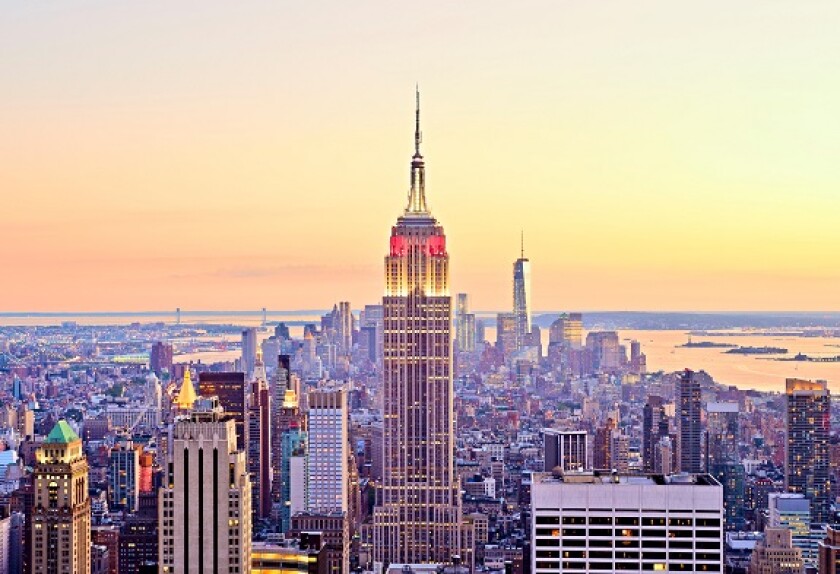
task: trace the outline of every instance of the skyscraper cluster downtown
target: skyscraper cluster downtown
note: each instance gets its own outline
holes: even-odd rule
[[[496,341],[486,341],[486,314],[471,312],[467,293],[452,296],[446,234],[427,203],[418,90],[407,205],[389,234],[382,301],[354,312],[348,301],[340,301],[317,322],[271,324],[264,308],[260,327],[182,323],[181,310],[175,323],[3,329],[0,340],[0,574],[216,574],[473,572],[528,574],[653,571],[775,573],[840,572],[840,528],[836,527],[840,445],[831,432],[833,415],[828,382],[788,378],[784,394],[742,390],[716,382],[707,371],[649,372],[643,342],[591,324],[578,311],[535,318],[531,296],[531,265],[522,242],[512,270],[512,309],[495,315]],[[210,363],[178,357],[217,350],[238,337],[237,356]]]

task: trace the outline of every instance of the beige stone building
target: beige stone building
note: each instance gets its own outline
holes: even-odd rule
[[[91,515],[88,494],[88,463],[83,453],[82,442],[66,421],[60,420],[51,431],[41,447],[36,450],[33,478],[34,488],[34,501],[31,524],[32,533],[31,558],[32,574],[88,574],[91,570]]]

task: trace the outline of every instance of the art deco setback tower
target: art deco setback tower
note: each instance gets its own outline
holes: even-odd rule
[[[418,92],[414,154],[411,164],[411,186],[406,210],[392,229],[389,255],[385,258],[384,333],[384,382],[383,476],[381,496],[374,511],[374,560],[381,563],[449,563],[453,554],[459,554],[461,513],[458,482],[454,471],[453,452],[454,417],[453,412],[453,385],[451,375],[451,300],[448,282],[448,257],[444,232],[426,206],[423,156],[420,152],[419,97]]]

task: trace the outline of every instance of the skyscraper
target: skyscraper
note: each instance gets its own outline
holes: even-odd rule
[[[291,527],[291,518],[294,514],[305,511],[308,500],[307,484],[306,451],[307,433],[299,428],[298,420],[291,420],[289,428],[282,433],[282,446],[279,470],[277,490],[279,494],[279,513],[280,532],[286,534]]]
[[[252,374],[256,364],[257,344],[257,328],[247,328],[242,331],[241,342],[241,369],[249,378]]]
[[[662,438],[668,436],[668,424],[662,397],[655,395],[651,395],[643,408],[643,426],[642,449],[643,467],[645,472],[651,473],[656,472],[661,472],[661,469],[656,468],[656,460],[655,453],[657,446]]]
[[[693,371],[686,369],[678,382],[677,398],[679,435],[679,471],[689,473],[703,473],[703,463],[701,454],[702,436],[701,413],[701,398],[700,383]]]
[[[308,392],[308,443],[306,451],[306,513],[292,515],[292,531],[314,524],[324,524],[328,572],[338,574],[349,571],[350,536],[348,451],[349,452],[347,421],[348,416],[346,391],[340,389],[329,391],[316,390]],[[290,486],[294,486],[290,472]]]
[[[461,511],[458,480],[454,468],[454,446],[453,385],[451,371],[451,299],[448,282],[448,257],[444,231],[426,205],[424,160],[420,152],[419,97],[418,91],[415,133],[415,151],[411,164],[411,184],[407,208],[392,229],[389,254],[385,259],[383,418],[383,480],[379,504],[374,510],[374,561],[381,563],[449,563],[453,554],[460,554]]]
[[[248,405],[246,395],[245,373],[239,372],[212,372],[206,371],[199,374],[199,394],[204,397],[217,397],[220,404],[226,415],[232,417],[236,422],[236,438],[238,450],[247,453],[249,441],[248,414]]]
[[[518,350],[526,346],[526,341],[528,336],[531,331],[531,293],[530,270],[530,261],[524,255],[524,235],[523,235],[520,258],[515,261],[513,271],[513,311],[516,318],[516,348]]]
[[[345,301],[339,303],[337,320],[335,325],[338,341],[338,350],[340,354],[348,355],[352,352],[353,317],[349,302]]]
[[[804,494],[811,502],[812,524],[825,524],[831,521],[831,481],[829,447],[830,423],[830,393],[825,381],[812,381],[797,379],[787,379],[786,384],[787,415],[786,422],[786,462],[785,487],[788,492]]]
[[[467,293],[458,293],[457,298],[455,324],[457,348],[459,352],[471,353],[475,351],[476,346],[475,319],[475,315],[469,312],[469,298]]]
[[[113,509],[129,512],[136,512],[140,488],[140,449],[129,440],[120,440],[111,450],[109,457],[108,481],[109,491],[109,503]]]
[[[88,495],[88,464],[83,452],[82,441],[65,420],[60,420],[51,431],[42,445],[36,452],[36,462],[33,475],[34,497],[30,528],[32,535],[30,562],[32,574],[88,574],[91,569],[91,528],[90,501]]]
[[[348,480],[347,458],[348,454],[347,401],[346,392],[342,389],[334,391],[310,391],[308,395],[308,431],[307,481],[308,498],[307,507],[309,511],[322,513],[331,512],[346,512],[348,500],[347,492]]]
[[[247,573],[251,568],[251,486],[246,466],[246,453],[237,447],[235,424],[233,418],[226,416],[210,397],[196,400],[196,407],[189,420],[183,419],[174,424],[172,443],[169,448],[167,470],[161,493],[159,512],[160,552],[159,564],[162,572],[189,574],[208,572]]]
[[[248,437],[248,467],[252,482],[252,499],[255,518],[269,518],[272,509],[271,488],[272,471],[271,462],[271,398],[268,384],[264,376],[264,369],[261,365],[261,355],[258,356],[256,372],[262,374],[251,383],[252,387],[250,398],[248,424],[249,428]]]

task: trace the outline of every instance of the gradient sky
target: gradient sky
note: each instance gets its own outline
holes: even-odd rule
[[[835,1],[571,2],[346,2],[110,1],[38,2],[6,0],[0,6],[0,311],[321,308],[343,298],[358,306],[380,298],[389,229],[405,205],[412,145],[414,84],[421,83],[429,203],[448,233],[454,291],[469,291],[478,310],[511,306],[511,271],[524,227],[536,309],[737,310],[840,310],[840,33],[840,4]]]

